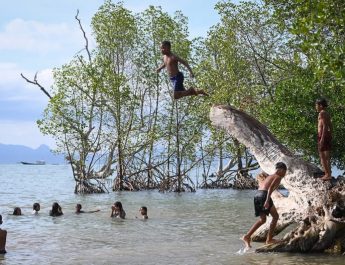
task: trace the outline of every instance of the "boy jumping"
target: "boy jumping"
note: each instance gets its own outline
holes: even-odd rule
[[[198,90],[194,88],[191,88],[187,90],[185,89],[183,84],[184,78],[183,73],[179,71],[178,67],[178,63],[183,64],[188,70],[191,76],[191,77],[195,77],[187,61],[180,58],[171,52],[171,45],[170,41],[163,41],[160,48],[163,55],[163,64],[156,70],[158,74],[162,69],[166,67],[171,81],[172,81],[174,89],[174,99],[177,99],[188,96],[204,95],[207,96],[208,94],[203,90]]]

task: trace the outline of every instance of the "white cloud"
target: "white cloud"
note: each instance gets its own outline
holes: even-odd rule
[[[53,139],[48,136],[44,136],[39,130],[35,122],[16,122],[10,121],[0,120],[0,127],[2,128],[0,131],[0,143],[5,144],[13,144],[24,145],[29,147],[36,148],[40,146],[41,144],[45,144],[53,148],[55,147],[55,143]]]
[[[22,72],[28,79],[32,80],[34,79],[35,73],[31,71],[19,68],[17,64],[13,63],[0,63],[0,92],[2,96],[2,100],[7,100],[11,101],[16,100],[25,100],[34,101],[47,102],[47,98],[40,89],[36,86],[32,84],[27,83],[20,75]],[[38,72],[37,77],[38,82],[49,91],[49,89],[53,83],[52,69],[45,69]]]
[[[6,24],[3,32],[0,32],[0,50],[18,50],[28,52],[33,52],[42,54],[54,51],[63,50],[68,45],[73,45],[80,46],[82,41],[82,36],[76,24],[72,26],[65,23],[53,24],[47,24],[35,21],[28,21],[18,18],[11,21]]]
[[[17,66],[15,63],[7,63],[5,62],[1,63],[0,61],[0,87],[2,87],[6,88],[5,86],[9,84],[14,82],[15,80],[19,78]]]

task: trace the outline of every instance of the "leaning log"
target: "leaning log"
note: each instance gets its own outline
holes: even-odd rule
[[[283,162],[287,165],[288,171],[282,182],[283,186],[288,190],[288,196],[284,197],[277,191],[271,194],[279,214],[280,218],[275,234],[280,233],[286,227],[292,224],[297,224],[296,228],[285,236],[283,241],[276,244],[260,247],[258,251],[268,252],[273,251],[304,252],[321,252],[326,251],[336,245],[343,233],[345,218],[345,213],[335,218],[332,215],[332,210],[338,204],[343,205],[345,200],[345,190],[343,185],[332,186],[330,182],[324,182],[314,176],[321,176],[322,172],[316,165],[310,163],[295,155],[286,147],[268,130],[266,126],[251,116],[230,106],[219,105],[211,107],[210,118],[214,126],[224,129],[233,137],[248,148],[255,157],[263,171],[272,175],[275,171],[274,165],[278,162]],[[251,237],[253,241],[264,241],[268,232],[269,221]],[[340,245],[344,245],[345,241],[341,241]],[[339,251],[344,252],[345,248]]]

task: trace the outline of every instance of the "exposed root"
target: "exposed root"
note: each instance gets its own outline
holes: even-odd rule
[[[75,189],[75,193],[80,194],[84,194],[99,193],[103,193],[107,192],[106,188],[101,185],[98,185],[86,180],[84,180],[76,183]]]

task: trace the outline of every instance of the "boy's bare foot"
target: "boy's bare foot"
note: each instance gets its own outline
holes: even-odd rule
[[[320,178],[320,179],[324,181],[328,181],[332,179],[333,178],[327,175],[324,175],[324,176]]]
[[[210,96],[203,90],[198,90],[197,93],[197,95]]]
[[[270,239],[272,240],[267,240],[265,244],[267,245],[277,243],[281,241],[274,239]]]
[[[247,248],[251,248],[250,241],[251,243],[251,241],[250,237],[249,237],[245,235],[245,237],[244,235],[241,239],[244,243],[246,247]]]

